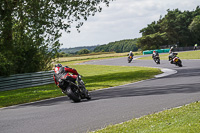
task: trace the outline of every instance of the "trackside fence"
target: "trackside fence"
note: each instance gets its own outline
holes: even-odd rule
[[[54,83],[53,75],[54,71],[53,70],[51,71],[45,71],[32,73],[18,74],[12,75],[8,77],[0,77],[0,91],[10,90],[22,88],[37,86],[42,85],[53,83]]]
[[[151,54],[154,52],[152,51],[157,51],[159,53],[167,53],[171,50],[169,49],[156,49],[154,50],[149,50],[143,51],[143,55],[147,54]],[[176,47],[178,48],[174,48],[175,53],[176,52],[181,51],[187,51],[192,50],[195,48],[193,47]]]

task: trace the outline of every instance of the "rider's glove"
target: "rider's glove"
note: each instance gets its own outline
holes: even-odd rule
[[[78,73],[78,78],[80,78],[80,80],[83,76],[79,74]]]

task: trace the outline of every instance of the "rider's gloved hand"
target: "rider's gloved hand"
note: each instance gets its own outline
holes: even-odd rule
[[[83,76],[79,74],[78,73],[78,78],[80,78],[80,80]]]

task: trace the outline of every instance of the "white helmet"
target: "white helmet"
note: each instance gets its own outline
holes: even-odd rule
[[[132,53],[132,51],[129,52]]]

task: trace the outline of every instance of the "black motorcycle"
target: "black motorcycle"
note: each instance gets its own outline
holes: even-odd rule
[[[83,99],[87,99],[90,100],[91,98],[91,97],[89,93],[87,89],[86,91],[85,85],[82,79],[81,80],[81,76],[79,75],[77,80],[74,79],[69,76],[68,77],[68,73],[66,74],[61,75],[58,81],[59,83],[59,87],[63,90],[61,91],[69,97],[69,98],[75,102],[80,102],[82,98]]]
[[[179,54],[177,53],[173,53],[173,55],[171,59],[171,64],[175,64],[177,66],[182,67],[182,62],[179,57],[175,56]]]
[[[132,56],[128,56],[128,63],[130,63],[133,59],[133,57]]]
[[[157,54],[154,58],[153,56],[153,60],[154,60],[156,64],[160,64],[160,59],[158,55]]]

